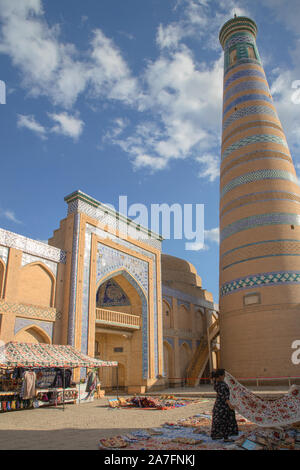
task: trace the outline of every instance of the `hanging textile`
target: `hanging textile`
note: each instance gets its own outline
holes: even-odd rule
[[[228,385],[230,390],[230,402],[235,406],[237,411],[243,416],[252,422],[263,427],[272,427],[289,425],[300,421],[300,387],[293,385],[283,397],[273,400],[264,399],[258,396],[242,385],[232,376],[226,371],[225,381]]]
[[[35,396],[36,390],[36,376],[35,372],[31,371],[26,371],[24,374],[24,380],[21,393],[23,399],[31,399]]]

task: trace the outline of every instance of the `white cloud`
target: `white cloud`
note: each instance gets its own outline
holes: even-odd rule
[[[18,219],[17,218],[15,214],[12,210],[6,209],[8,210],[4,210],[0,209],[0,216],[5,218],[12,222],[16,223],[17,224],[21,224],[22,222]]]
[[[54,127],[52,127],[51,131],[77,140],[81,134],[85,123],[76,116],[73,116],[66,113],[61,113],[59,114],[49,114],[49,117],[57,123]]]
[[[186,33],[184,31],[179,23],[173,23],[175,24],[170,24],[164,27],[161,23],[159,26],[157,33],[156,41],[159,47],[163,49],[164,48],[168,48],[177,47],[179,42]]]
[[[204,236],[206,241],[219,244],[220,242],[220,232],[219,227],[217,227],[212,229],[206,230],[204,232]]]
[[[45,127],[38,123],[32,115],[18,115],[17,120],[17,126],[20,128],[26,128],[33,132],[41,138],[46,140],[46,131]]]
[[[129,136],[113,140],[125,151],[128,152],[136,168],[148,167],[155,171],[166,168],[169,162],[173,159],[198,158],[198,162],[203,164],[203,174],[207,175],[210,181],[214,181],[217,173],[216,162],[212,163],[212,158],[208,158],[208,149],[219,144],[219,134],[221,122],[222,96],[222,76],[223,72],[221,55],[211,66],[204,64],[197,64],[190,50],[185,46],[181,46],[176,50],[162,55],[155,61],[149,64],[145,72],[145,89],[144,94],[140,101],[141,108],[153,117],[137,125],[134,132]]]
[[[201,156],[196,158],[196,161],[202,165],[201,172],[200,170],[198,174],[199,178],[207,179],[211,182],[213,182],[219,177],[220,173],[220,162],[219,158],[214,155],[210,154],[205,154]]]
[[[60,29],[58,25],[50,27],[45,19],[41,0],[0,0],[0,18],[2,25],[0,40],[0,53],[6,54],[11,58],[12,62],[21,72],[23,86],[27,89],[32,96],[47,96],[53,104],[67,108],[72,106],[80,95],[88,88],[90,95],[94,98],[105,95],[111,99],[132,102],[136,95],[136,80],[132,78],[129,70],[118,49],[114,44],[112,40],[108,38],[99,30],[94,31],[91,47],[86,53],[81,55],[73,44],[65,44],[60,39]]]

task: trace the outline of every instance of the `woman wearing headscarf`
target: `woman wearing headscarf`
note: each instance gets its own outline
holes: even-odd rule
[[[222,439],[226,442],[233,442],[230,436],[238,436],[238,428],[235,416],[234,406],[230,402],[230,391],[228,385],[224,382],[225,376],[225,369],[219,369],[212,372],[212,378],[214,382],[214,389],[217,393],[217,397],[213,408],[212,421],[211,436],[213,440]]]

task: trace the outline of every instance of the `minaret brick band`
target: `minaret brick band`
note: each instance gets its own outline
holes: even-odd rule
[[[285,135],[276,111],[256,44],[257,27],[254,21],[245,17],[234,17],[222,27],[219,38],[224,51],[224,88],[220,191],[220,300],[221,356],[222,366],[236,377],[272,377],[282,375],[300,375],[296,365],[292,363],[292,343],[300,338],[300,189]]]

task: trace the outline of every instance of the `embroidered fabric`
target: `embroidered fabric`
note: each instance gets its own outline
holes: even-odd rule
[[[273,400],[264,399],[256,395],[240,383],[232,376],[227,371],[225,375],[225,380],[229,387],[230,391],[230,402],[235,406],[237,411],[243,416],[252,422],[263,427],[270,427],[284,426],[300,422],[300,386],[293,385],[283,397]]]

